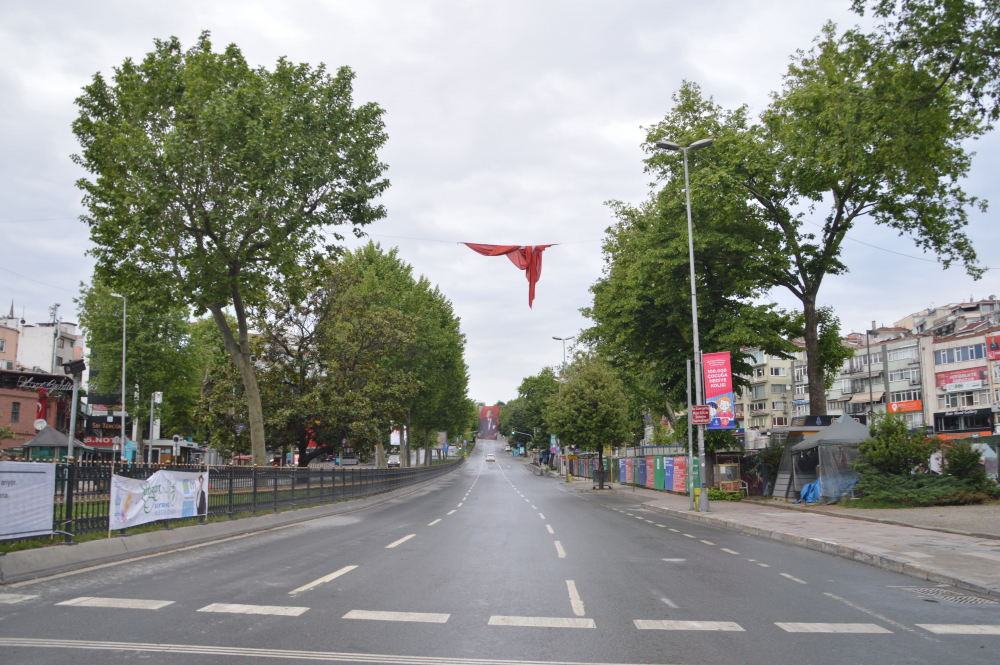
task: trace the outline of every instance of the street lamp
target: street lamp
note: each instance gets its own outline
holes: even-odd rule
[[[122,345],[121,395],[121,422],[120,441],[122,454],[124,457],[125,439],[125,388],[126,366],[126,334],[127,312],[127,300],[125,296],[115,293],[111,293],[112,297],[121,298],[123,302],[123,322]],[[114,452],[113,450],[112,463],[114,462]]]
[[[553,339],[562,342],[563,358],[563,372],[565,371],[566,357],[566,341],[575,339],[575,336],[565,337],[559,337],[553,336]]]
[[[702,363],[699,338],[693,240],[690,187],[688,165],[688,152],[710,146],[715,139],[705,138],[683,147],[673,141],[661,140],[656,141],[655,146],[660,149],[683,152],[684,162],[685,187],[687,215],[690,276],[695,366],[696,399],[699,405],[704,403],[702,383]],[[699,512],[709,511],[706,483],[704,436],[704,425],[698,425],[698,432],[700,493],[699,500]],[[692,416],[689,411],[688,418]]]

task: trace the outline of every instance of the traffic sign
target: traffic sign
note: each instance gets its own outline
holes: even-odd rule
[[[693,425],[708,425],[711,421],[711,416],[710,407],[706,405],[693,405],[691,408],[691,417]]]

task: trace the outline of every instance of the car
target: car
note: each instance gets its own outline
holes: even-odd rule
[[[400,457],[399,455],[390,455],[387,462],[387,468],[398,468],[401,466]]]
[[[509,452],[511,451],[511,447],[508,445],[504,447],[505,452]]]
[[[353,465],[357,465],[361,462],[357,456],[349,455],[340,458],[340,465],[343,466]]]
[[[490,453],[488,455],[487,453],[486,458],[485,458],[487,462],[494,462],[495,458],[494,454]]]

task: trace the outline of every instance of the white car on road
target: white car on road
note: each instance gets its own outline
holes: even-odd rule
[[[487,453],[485,458],[487,462],[494,462],[495,458],[494,454],[490,453],[488,455]]]

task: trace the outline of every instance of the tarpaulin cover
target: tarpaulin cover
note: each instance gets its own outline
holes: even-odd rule
[[[512,245],[495,245],[472,243],[463,243],[475,252],[485,256],[506,256],[520,269],[524,271],[529,284],[529,307],[532,307],[535,291],[535,285],[540,278],[542,263],[542,252],[553,245],[520,246]]]

